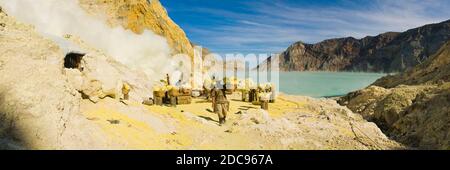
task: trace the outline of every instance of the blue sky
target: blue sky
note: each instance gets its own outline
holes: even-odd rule
[[[325,39],[350,36],[358,38],[390,31],[401,31],[431,23],[439,22],[450,19],[450,0],[444,0],[316,0],[161,0],[173,20],[184,29],[190,40],[220,54],[231,53],[277,53],[283,51],[291,44],[298,41],[309,43],[316,43]]]

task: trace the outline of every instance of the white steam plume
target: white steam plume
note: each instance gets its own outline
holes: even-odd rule
[[[39,32],[50,35],[60,37],[66,34],[76,35],[86,42],[90,45],[102,50],[120,62],[134,69],[141,69],[153,78],[162,76],[172,70],[171,66],[170,55],[171,51],[166,39],[147,30],[143,34],[138,35],[121,27],[111,28],[105,22],[89,16],[78,4],[78,0],[0,0],[0,4],[8,14],[23,22],[34,25]]]

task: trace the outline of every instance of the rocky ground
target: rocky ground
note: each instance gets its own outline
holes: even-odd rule
[[[375,82],[373,86],[367,88],[350,94],[340,99],[339,103],[346,106],[356,113],[360,113],[368,120],[376,122],[387,134],[396,140],[409,146],[428,149],[450,149],[450,85],[449,81],[450,73],[450,43],[446,43],[439,51],[428,60],[412,69],[401,74],[385,77]]]
[[[195,99],[191,105],[180,105],[175,108],[164,106],[145,106],[135,103],[122,104],[110,99],[106,99],[97,104],[86,101],[82,106],[82,113],[93,123],[98,125],[108,137],[109,139],[119,143],[119,149],[320,149],[406,149],[403,146],[387,138],[374,123],[366,122],[360,115],[354,114],[349,110],[329,100],[318,100],[306,97],[290,96],[282,96],[279,101],[270,105],[270,111],[263,111],[253,104],[237,101],[240,96],[237,94],[232,96],[231,107],[227,123],[222,126],[218,125],[217,116],[210,111],[212,104],[202,99]]]

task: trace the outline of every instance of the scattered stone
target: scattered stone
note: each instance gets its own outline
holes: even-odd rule
[[[152,98],[151,98],[147,100],[145,100],[141,103],[144,105],[150,106],[154,105],[154,102]]]
[[[96,121],[100,119],[96,117],[89,117],[85,119],[93,121]]]
[[[120,124],[120,120],[106,120],[111,124]]]

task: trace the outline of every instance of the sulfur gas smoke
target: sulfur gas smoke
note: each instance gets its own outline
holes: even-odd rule
[[[60,37],[66,34],[76,35],[93,47],[100,49],[117,60],[133,69],[138,69],[143,71],[153,78],[159,78],[174,69],[173,65],[170,58],[171,50],[165,38],[155,34],[148,30],[139,35],[132,32],[121,27],[111,28],[107,25],[105,21],[99,20],[89,16],[78,4],[78,0],[0,0],[0,4],[8,14],[23,22],[34,25],[38,31],[45,35]]]

